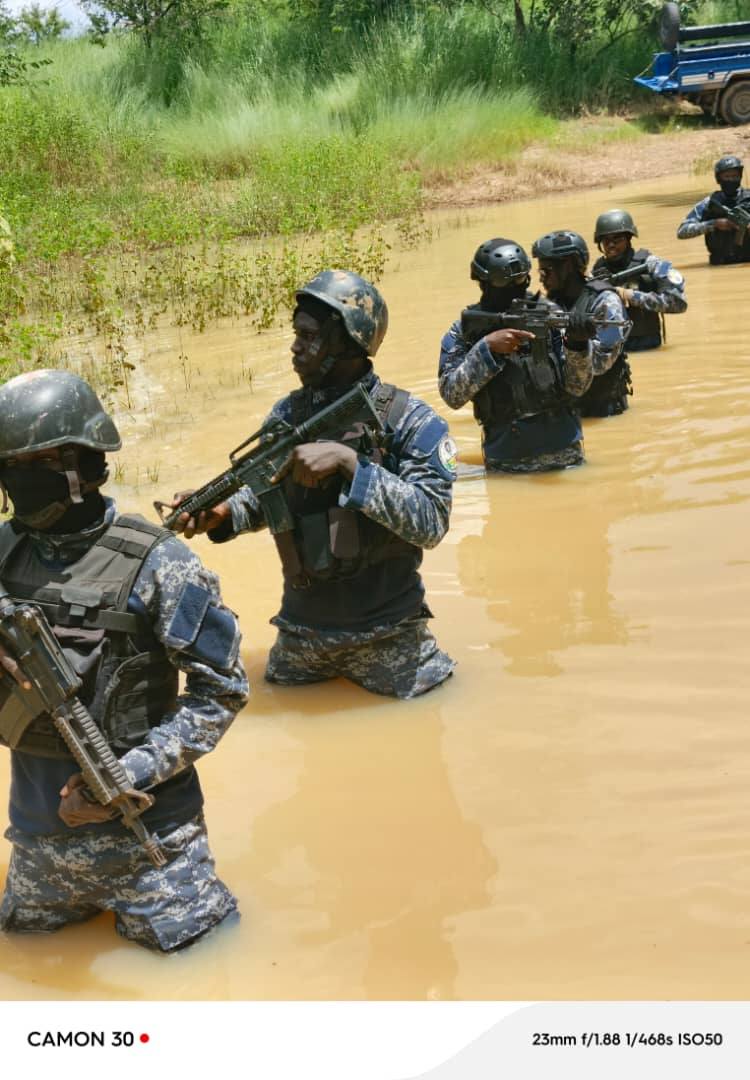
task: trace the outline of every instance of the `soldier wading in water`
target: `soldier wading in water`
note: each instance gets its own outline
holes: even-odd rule
[[[276,402],[269,417],[299,426],[359,383],[369,392],[387,433],[382,450],[371,451],[368,445],[334,440],[297,445],[280,480],[294,521],[293,531],[276,535],[284,581],[281,609],[272,620],[279,632],[270,653],[264,678],[283,685],[304,685],[343,676],[375,693],[410,699],[433,688],[451,675],[455,663],[440,649],[426,624],[430,616],[419,571],[423,549],[436,546],[448,530],[456,452],[445,422],[428,405],[378,378],[371,363],[387,331],[387,307],[375,286],[351,272],[326,270],[299,290],[293,320],[292,363],[302,387]],[[183,513],[176,527],[187,536],[206,531],[213,542],[223,542],[267,524],[254,495],[247,486],[195,520]]]
[[[707,196],[694,206],[680,225],[677,232],[677,239],[687,239],[702,235],[709,253],[709,262],[713,265],[735,264],[750,261],[750,228],[745,228],[744,235],[741,223],[731,219],[727,214],[738,211],[746,223],[750,214],[750,189],[742,188],[743,164],[739,157],[728,155],[715,162],[714,175],[719,185],[719,190]]]
[[[439,388],[442,399],[455,410],[472,400],[475,416],[481,426],[483,456],[488,470],[522,473],[566,468],[584,462],[582,431],[574,401],[591,383],[592,371],[588,353],[577,353],[573,364],[567,356],[561,329],[542,330],[546,341],[541,362],[530,363],[531,342],[536,335],[524,329],[507,327],[501,317],[481,337],[471,333],[471,316],[486,313],[507,313],[514,301],[522,301],[543,313],[562,312],[557,305],[528,291],[531,263],[524,249],[511,239],[493,238],[478,247],[470,266],[471,279],[479,282],[481,301],[465,310],[462,319],[455,321],[442,339],[439,366]]]
[[[107,807],[93,801],[77,765],[47,712],[30,721],[11,753],[10,827],[5,834],[13,846],[0,912],[0,929],[10,932],[49,932],[112,910],[118,933],[145,946],[168,952],[191,943],[236,910],[236,899],[216,875],[202,812],[203,797],[194,762],[215,747],[248,697],[247,681],[239,656],[240,635],[235,617],[222,603],[217,579],[177,537],[135,515],[118,516],[114,503],[99,492],[108,475],[105,454],[121,449],[119,433],[88,383],[67,371],[40,370],[17,376],[0,388],[0,482],[13,503],[14,517],[0,527],[0,579],[13,600],[41,606],[66,657],[83,682],[79,694],[123,767],[133,790],[154,797],[140,820],[157,837],[166,865],[152,866],[140,844]],[[22,685],[26,678],[5,648],[1,648],[0,707],[8,696],[11,677]],[[186,674],[185,690],[178,694],[178,672]]]
[[[627,341],[628,352],[643,351],[658,348],[662,343],[662,320],[665,313],[683,313],[687,308],[683,275],[667,260],[661,259],[645,248],[633,249],[632,238],[638,236],[638,231],[631,215],[627,211],[616,209],[600,214],[596,221],[594,240],[603,255],[592,265],[592,275],[607,280],[607,275],[621,273],[633,267],[643,267],[645,271],[615,289],[624,305],[632,325]]]
[[[589,256],[588,247],[581,235],[568,229],[542,235],[533,245],[532,254],[538,261],[540,279],[548,297],[570,314],[574,320],[568,330],[566,341],[568,363],[577,367],[587,356],[594,376],[591,384],[577,402],[583,416],[606,416],[620,414],[628,408],[627,397],[631,392],[630,369],[625,358],[624,345],[630,325],[619,296],[606,282],[586,277]],[[603,320],[598,327],[593,320]]]

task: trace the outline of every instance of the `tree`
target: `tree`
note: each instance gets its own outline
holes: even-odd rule
[[[101,44],[110,31],[117,28],[130,29],[139,34],[148,48],[157,35],[171,35],[195,39],[201,37],[203,23],[206,18],[228,7],[229,0],[80,0],[90,20],[92,37]]]
[[[5,45],[12,43],[17,38],[17,24],[3,0],[0,0],[0,44]]]
[[[36,61],[26,59],[16,51],[16,46],[23,37],[17,22],[9,12],[4,2],[0,0],[0,86],[25,83],[30,72],[51,63],[48,59]]]
[[[38,3],[34,2],[21,10],[17,24],[22,35],[34,44],[39,45],[44,42],[58,39],[71,25],[62,15],[56,5],[46,10]]]

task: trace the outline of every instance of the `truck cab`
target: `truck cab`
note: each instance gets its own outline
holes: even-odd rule
[[[659,20],[659,39],[665,50],[654,55],[651,74],[639,76],[634,79],[637,84],[662,95],[690,100],[699,105],[707,115],[720,118],[732,125],[750,123],[750,21],[706,26],[681,27],[678,3],[664,3]]]

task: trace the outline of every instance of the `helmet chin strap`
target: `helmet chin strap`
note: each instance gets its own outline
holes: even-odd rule
[[[78,469],[78,457],[76,451],[69,447],[64,450],[61,455],[61,461],[63,465],[63,471],[68,483],[71,504],[81,503],[83,499],[81,488],[81,478]]]
[[[322,386],[325,380],[331,372],[340,358],[340,355],[335,355],[328,351],[330,347],[336,328],[341,325],[341,321],[340,317],[337,313],[333,312],[327,321],[321,337],[321,347],[319,352],[325,351],[325,355],[321,361],[319,367],[320,380],[317,385]]]
[[[321,362],[319,369],[321,376],[321,382],[329,375],[339,358],[328,353]]]

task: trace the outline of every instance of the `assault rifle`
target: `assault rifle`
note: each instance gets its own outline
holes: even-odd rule
[[[475,344],[479,339],[498,329],[517,329],[534,333],[534,339],[529,342],[532,379],[536,371],[546,383],[538,389],[546,389],[550,384],[548,375],[541,372],[549,373],[547,335],[550,330],[567,331],[575,321],[569,313],[545,304],[517,298],[512,301],[508,312],[492,313],[477,309],[468,308],[463,311],[461,317],[462,336],[471,344]],[[593,335],[599,327],[612,326],[623,326],[627,324],[625,320],[613,320],[591,316],[575,327],[576,331]]]
[[[646,262],[633,264],[625,269],[615,273],[611,273],[605,264],[593,271],[593,277],[599,280],[607,281],[611,286],[616,287],[637,279],[649,273],[649,268]]]
[[[193,516],[213,508],[244,486],[248,486],[257,498],[271,533],[276,534],[292,531],[294,524],[283,489],[274,478],[288,462],[295,447],[300,444],[333,437],[349,426],[361,425],[370,438],[382,436],[384,429],[369,394],[360,384],[356,384],[350,391],[297,427],[278,418],[270,421],[230,453],[230,468],[186,497],[167,513],[168,505],[158,500],[153,504],[166,527],[172,530],[183,513]],[[242,455],[241,450],[257,441],[256,445]]]
[[[133,789],[125,771],[85,706],[77,696],[82,684],[56,639],[42,610],[32,603],[15,603],[0,584],[0,640],[20,667],[29,688],[20,687],[8,672],[1,678],[8,693],[0,708],[0,738],[13,749],[18,745],[24,732],[33,720],[44,713],[48,714],[80,768],[86,783],[85,795],[104,806],[109,806],[121,816],[123,823],[135,833],[152,863],[158,867],[165,865],[166,859],[157,841],[138,818],[155,802],[151,795]]]
[[[743,200],[732,208],[726,206],[713,196],[708,208],[719,212],[720,216],[729,220],[736,225],[734,237],[735,245],[740,246],[744,244],[750,222],[750,201]]]

